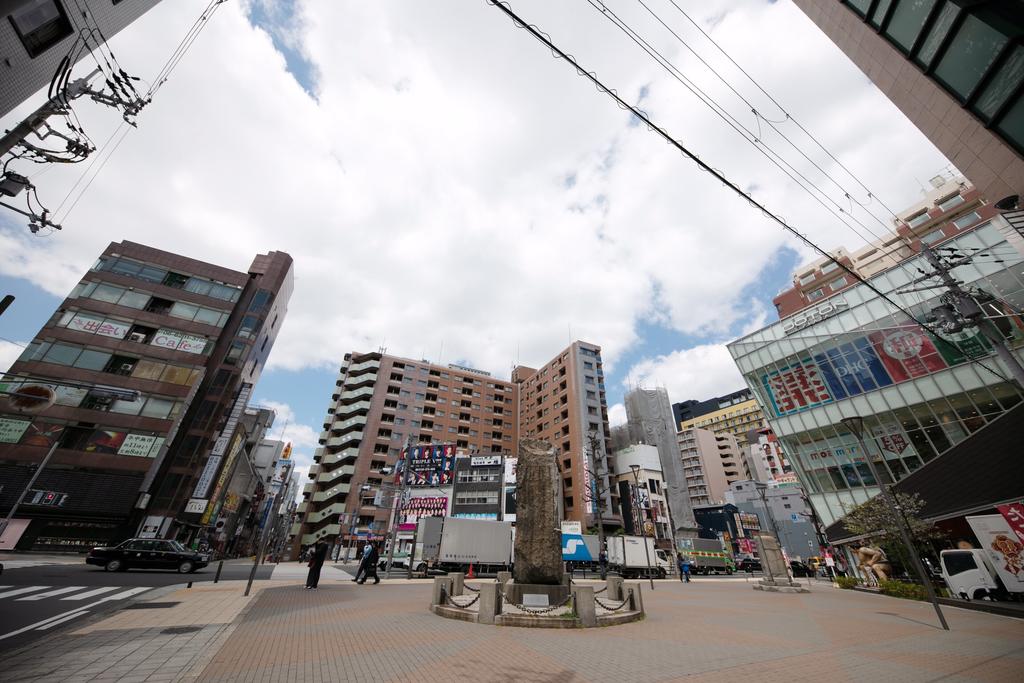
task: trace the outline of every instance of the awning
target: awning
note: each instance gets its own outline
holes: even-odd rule
[[[1024,403],[1021,403],[967,438],[898,482],[894,487],[894,491],[909,494],[918,493],[926,504],[919,514],[924,520],[939,521],[987,510],[998,504],[1024,499]],[[827,538],[834,543],[855,540],[858,536],[847,530],[841,518],[826,529]]]

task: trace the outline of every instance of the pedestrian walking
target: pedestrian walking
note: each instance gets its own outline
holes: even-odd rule
[[[328,545],[320,539],[309,551],[310,558],[308,563],[309,569],[305,589],[317,589],[321,571],[329,550]]]
[[[606,579],[607,575],[608,557],[607,550],[603,548],[602,549],[599,554],[600,576],[602,580]]]
[[[682,553],[677,553],[677,564],[679,571],[681,582],[690,582],[690,564],[688,558],[684,557]]]
[[[376,586],[380,581],[377,571],[378,568],[379,554],[375,543],[369,543],[370,550],[364,559],[365,566],[362,569],[362,577],[356,582],[361,585],[365,583],[366,579],[372,576]]]
[[[372,546],[370,542],[367,542],[363,548],[356,574],[352,581],[359,582],[359,580],[365,573],[367,558],[372,550]]]

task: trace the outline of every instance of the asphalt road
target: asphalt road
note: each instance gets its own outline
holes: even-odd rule
[[[213,581],[217,564],[186,575],[168,570],[132,570],[112,573],[84,564],[84,557],[81,564],[49,564],[12,568],[10,561],[0,577],[0,652],[22,646],[59,629],[72,626],[88,614],[109,613],[123,608],[156,588],[189,582]],[[252,567],[251,561],[226,561],[221,576],[222,580],[247,580]],[[266,580],[270,578],[274,566],[261,566],[257,569],[256,580]]]

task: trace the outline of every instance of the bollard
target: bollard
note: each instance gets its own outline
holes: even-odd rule
[[[218,563],[218,565],[213,582],[213,583],[217,583],[221,574],[223,566],[223,560],[221,559]]]
[[[187,588],[192,588],[193,581],[189,581],[187,585]]]
[[[633,611],[644,612],[641,589],[641,582],[636,581],[622,583],[623,594],[621,599],[630,598],[630,606]]]
[[[501,614],[501,593],[499,584],[495,583],[486,583],[481,585],[479,597],[478,623],[485,624],[494,624],[496,615]]]
[[[451,577],[435,577],[433,582],[431,602],[431,607],[438,605],[443,605],[445,600],[445,595],[449,593],[452,581]]]
[[[447,577],[453,580],[450,594],[454,596],[460,596],[464,594],[464,587],[465,575],[461,573],[448,573]]]
[[[496,575],[496,579],[498,584],[502,586],[507,582],[512,580],[512,573],[508,571],[499,571]]]
[[[623,599],[622,587],[623,583],[623,578],[619,576],[615,576],[609,575],[606,580],[608,598],[612,600],[619,601]]]
[[[575,612],[583,627],[592,627],[597,626],[596,604],[594,598],[594,590],[593,586],[585,586],[578,584],[574,584],[572,590]]]

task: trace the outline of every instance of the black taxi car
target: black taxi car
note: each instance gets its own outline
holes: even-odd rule
[[[130,569],[169,569],[184,573],[189,573],[208,565],[209,557],[191,550],[175,540],[134,538],[112,547],[97,547],[92,549],[86,558],[86,564],[101,566],[107,571],[115,572]]]

